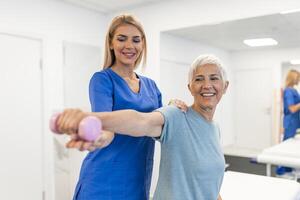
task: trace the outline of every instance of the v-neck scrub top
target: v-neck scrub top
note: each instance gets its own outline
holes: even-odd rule
[[[116,133],[114,139],[110,145],[102,149],[98,149],[88,153],[82,164],[80,175],[73,198],[76,200],[148,200],[152,173],[154,148],[154,140],[149,137],[134,137],[122,135]],[[126,109],[133,109],[142,112],[150,112],[162,106],[161,98],[161,94],[154,81],[143,76],[137,75],[139,79],[139,92],[136,93],[132,91],[125,80],[111,69],[110,68],[94,73],[90,81],[89,93],[92,110],[93,112],[110,111]]]
[[[284,129],[284,138],[282,139],[286,140],[290,138],[295,136],[296,132],[297,129],[300,128],[300,123],[299,116],[300,112],[298,111],[294,113],[292,113],[289,109],[290,106],[300,103],[300,98],[299,94],[297,90],[291,87],[286,87],[288,88],[285,88],[283,93],[284,113],[283,123]]]

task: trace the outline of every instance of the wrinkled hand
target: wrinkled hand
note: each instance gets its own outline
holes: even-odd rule
[[[188,108],[187,104],[183,101],[176,99],[171,99],[168,104],[169,105],[173,105],[180,109],[182,112],[186,112],[188,109]]]
[[[89,151],[93,151],[99,148],[103,148],[107,146],[113,141],[114,137],[115,134],[109,131],[102,130],[102,132],[100,136],[93,142],[88,142],[80,139],[77,134],[73,134],[71,135],[71,139],[66,145],[67,148],[74,148],[79,150],[82,151],[88,150]]]

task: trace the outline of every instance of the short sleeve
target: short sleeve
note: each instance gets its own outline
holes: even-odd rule
[[[158,105],[157,109],[158,108],[162,107],[163,103],[162,105],[162,95],[154,80],[153,80],[149,78],[144,77],[142,77],[146,79],[149,85],[149,89],[150,87],[152,91],[150,92],[153,93],[157,98],[158,104],[156,105]]]
[[[284,98],[287,108],[291,106],[296,104],[296,103],[294,99],[293,90],[289,89],[287,90],[285,90],[284,94]]]
[[[159,108],[162,107],[162,96],[160,91],[154,81],[154,84],[155,86],[158,99]]]
[[[217,131],[217,138],[220,142],[222,138],[221,137],[221,132],[220,125],[219,124],[215,124]]]
[[[180,122],[182,118],[183,114],[177,107],[173,106],[165,106],[155,110],[163,114],[164,120],[164,124],[161,135],[159,138],[156,138],[159,142],[164,143],[166,143],[172,140],[172,136],[174,136],[173,132],[180,130]]]
[[[92,77],[89,84],[89,97],[92,111],[95,112],[112,111],[113,103],[113,84],[108,74],[103,71],[101,72],[96,72]]]

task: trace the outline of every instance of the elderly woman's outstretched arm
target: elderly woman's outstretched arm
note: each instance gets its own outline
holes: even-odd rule
[[[136,137],[148,136],[151,137],[157,137],[161,135],[162,127],[164,123],[164,119],[163,115],[159,112],[144,113],[131,110],[123,110],[111,112],[84,112],[78,109],[66,109],[60,116],[57,122],[57,127],[59,131],[64,133],[71,134],[76,134],[77,132],[80,121],[85,117],[90,116],[94,116],[100,119],[102,122],[103,129],[106,130]]]

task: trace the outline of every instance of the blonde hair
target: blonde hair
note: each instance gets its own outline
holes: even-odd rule
[[[285,87],[292,87],[297,84],[298,84],[300,76],[300,73],[296,70],[292,69],[291,71],[290,69],[286,77],[285,83]]]
[[[128,14],[123,14],[115,17],[112,21],[110,25],[106,35],[105,46],[104,58],[103,69],[109,68],[110,67],[114,64],[116,60],[114,52],[110,47],[113,38],[116,30],[118,27],[125,24],[134,26],[135,27],[139,30],[142,36],[143,45],[143,49],[142,52],[137,59],[135,63],[135,68],[140,64],[143,59],[143,66],[144,66],[146,62],[147,46],[145,33],[141,23],[132,15]]]
[[[221,62],[219,58],[214,55],[210,54],[205,54],[199,56],[195,59],[190,67],[188,76],[188,80],[189,84],[191,83],[193,78],[194,74],[199,67],[209,64],[215,65],[219,68],[222,80],[225,82],[227,81],[227,77],[225,69],[223,67]]]

